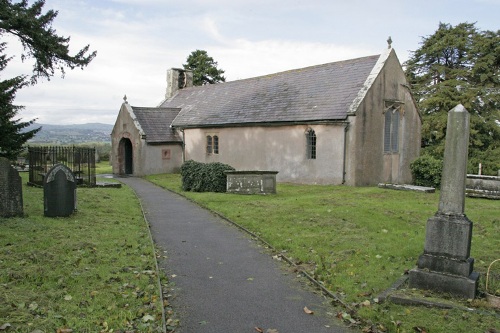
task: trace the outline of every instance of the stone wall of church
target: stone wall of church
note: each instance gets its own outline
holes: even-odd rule
[[[278,171],[277,182],[287,182],[317,184],[341,184],[343,180],[344,135],[345,123],[334,123],[329,125],[319,124],[284,126],[263,126],[220,128],[185,129],[185,148],[186,160],[193,160],[206,163],[213,162],[219,162],[228,164],[239,170],[251,170]],[[316,159],[309,159],[307,153],[307,133],[310,129],[314,130],[316,137]],[[218,145],[218,153],[207,153],[207,136],[217,137]]]

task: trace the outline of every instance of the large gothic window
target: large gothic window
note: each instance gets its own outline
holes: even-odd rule
[[[399,130],[400,114],[398,110],[391,108],[385,112],[385,116],[384,139],[384,153],[395,153],[399,152]]]

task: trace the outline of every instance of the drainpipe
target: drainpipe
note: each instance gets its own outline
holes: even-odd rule
[[[182,135],[182,161],[184,164],[185,160],[185,133],[183,128],[181,129]]]
[[[345,184],[346,178],[346,159],[347,151],[346,153],[347,147],[347,135],[349,124],[347,121],[345,124],[344,133],[344,137],[343,156],[343,161],[342,180],[342,184]]]

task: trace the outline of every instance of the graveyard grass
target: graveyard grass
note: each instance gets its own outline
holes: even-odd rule
[[[276,195],[252,196],[222,193],[204,193],[182,192],[180,175],[154,175],[146,178],[158,185],[173,190],[247,228],[269,243],[279,252],[290,258],[356,310],[353,315],[341,307],[335,313],[349,324],[353,323],[364,332],[484,332],[500,332],[500,311],[492,309],[482,296],[473,301],[462,300],[426,292],[402,288],[400,294],[479,310],[481,313],[452,309],[443,309],[396,305],[388,302],[376,303],[375,298],[416,265],[417,258],[423,252],[426,220],[437,212],[440,193],[430,194],[379,189],[375,187],[358,187],[278,184]],[[475,258],[474,270],[481,273],[479,292],[484,294],[486,270],[489,264],[500,257],[500,218],[498,201],[492,200],[466,198],[466,216],[474,223],[471,257]],[[500,267],[496,267],[496,278],[498,283]]]
[[[0,326],[7,332],[154,332],[162,331],[162,301],[159,290],[155,261],[155,252],[138,201],[130,188],[77,188],[77,212],[68,218],[47,218],[43,216],[43,189],[26,186],[27,178],[23,173],[24,218],[0,218]],[[162,274],[162,283],[167,279]]]

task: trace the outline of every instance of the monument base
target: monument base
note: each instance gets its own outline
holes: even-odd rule
[[[424,253],[419,257],[416,268],[410,271],[409,282],[410,288],[415,288],[432,290],[452,294],[456,296],[471,299],[475,298],[478,284],[479,274],[473,271],[474,259],[470,257],[470,248],[472,233],[472,227],[473,223],[463,214],[443,214],[438,212],[436,215],[428,219],[426,230],[426,239],[424,249]]]
[[[476,295],[477,291],[479,276],[478,272],[473,272],[467,277],[441,273],[415,268],[409,272],[409,287],[414,288],[437,291],[438,292],[449,293],[456,296],[468,299],[474,299]]]

